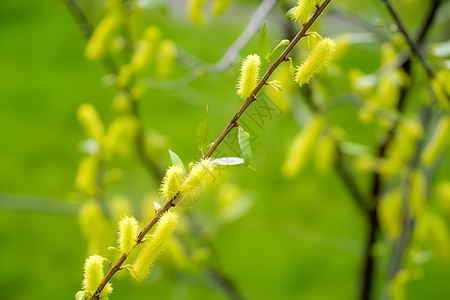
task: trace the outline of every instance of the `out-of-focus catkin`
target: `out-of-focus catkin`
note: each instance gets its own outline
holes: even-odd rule
[[[259,70],[261,65],[261,61],[260,57],[256,54],[251,54],[246,57],[243,61],[241,66],[240,73],[237,86],[237,93],[243,100],[249,97],[255,88],[258,82],[259,76]]]
[[[86,57],[90,60],[99,60],[103,58],[107,52],[108,48],[110,42],[114,36],[114,32],[118,26],[120,22],[120,15],[116,13],[111,13],[106,15],[102,21],[98,24],[93,33],[89,39],[85,52]]]
[[[284,176],[289,178],[294,176],[304,165],[309,157],[312,150],[321,133],[323,127],[324,121],[321,116],[315,115],[309,122],[306,126],[295,138],[290,148],[282,168],[282,172]]]
[[[132,274],[138,281],[142,281],[148,274],[152,266],[158,257],[167,245],[177,224],[178,218],[177,214],[173,212],[166,212],[160,219],[156,228],[154,232],[142,249],[132,267]]]
[[[335,44],[333,40],[329,38],[325,38],[318,42],[317,44],[306,59],[297,67],[295,72],[294,77],[295,82],[301,86],[309,82],[311,78],[315,75],[324,71],[331,61],[333,54],[335,50]]]
[[[444,115],[439,121],[437,126],[430,140],[426,146],[422,155],[422,161],[425,165],[429,165],[434,162],[439,155],[444,149],[448,143],[450,139],[450,116]]]

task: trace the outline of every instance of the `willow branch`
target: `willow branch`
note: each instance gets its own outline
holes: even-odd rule
[[[418,43],[415,42],[407,32],[406,28],[393,7],[390,0],[381,0],[386,6],[398,27],[406,39],[409,46],[412,52],[416,55],[427,74],[429,78],[434,78],[434,73],[431,67],[424,57],[422,52]],[[440,0],[436,0],[434,6],[437,8],[432,10],[436,11],[439,4]],[[424,33],[421,34],[424,35]]]
[[[319,7],[311,18],[303,27],[273,64],[270,64],[268,69],[251,94],[245,101],[238,111],[234,116],[226,127],[222,132],[217,139],[212,145],[210,149],[205,153],[204,157],[210,157],[214,152],[220,144],[229,133],[237,124],[237,122],[246,109],[256,100],[256,95],[266,83],[268,79],[280,64],[286,60],[287,56],[291,51],[296,44],[304,37],[306,33],[322,12],[330,2],[332,0],[325,0],[323,4]]]
[[[284,51],[272,65],[271,64],[261,80],[242,106],[213,145],[205,155],[205,157],[210,157],[234,126],[239,118],[251,103],[256,100],[255,96],[259,91],[273,72],[286,58],[289,53],[298,42],[302,38],[318,17],[330,2],[332,0],[325,0],[323,4],[319,7],[309,21],[304,25],[302,29]],[[175,206],[174,200],[175,201],[177,197],[176,195],[174,198],[168,201],[159,209],[151,220],[140,233],[138,236],[136,245],[140,244],[145,236],[158,221],[164,213],[168,211],[170,208]],[[91,300],[99,299],[99,295],[106,285],[116,272],[120,270],[123,264],[126,260],[128,256],[124,253],[114,265],[113,264],[91,298]]]

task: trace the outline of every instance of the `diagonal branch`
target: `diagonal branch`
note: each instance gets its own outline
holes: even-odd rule
[[[305,24],[300,32],[296,36],[293,41],[289,44],[285,50],[272,65],[271,64],[263,77],[252,93],[238,111],[210,149],[204,156],[209,157],[212,155],[222,141],[235,125],[239,118],[250,104],[257,99],[254,97],[265,84],[267,80],[277,67],[282,63],[293,48],[306,33],[315,21],[327,6],[331,0],[325,0],[323,4],[319,7],[309,21]],[[174,201],[177,197],[176,195],[174,198],[168,201],[159,209],[151,220],[140,233],[138,236],[136,245],[140,244],[145,236],[156,223],[158,222],[162,215],[175,205]],[[124,253],[114,265],[113,264],[91,298],[91,300],[99,299],[99,295],[109,281],[120,268],[126,260],[128,256]]]

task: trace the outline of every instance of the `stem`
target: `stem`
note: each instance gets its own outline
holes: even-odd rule
[[[308,22],[304,25],[302,29],[279,57],[269,68],[250,96],[247,99],[221,134],[213,145],[205,155],[205,157],[210,157],[226,136],[236,124],[239,118],[245,110],[256,99],[255,96],[265,83],[268,78],[287,56],[293,48],[304,35],[318,17],[330,2],[332,0],[325,0],[324,2],[317,10]],[[137,239],[136,247],[139,244],[152,227],[156,224],[163,214],[171,208],[175,206],[174,201],[177,197],[176,195],[174,198],[168,201],[159,209],[151,220],[140,233]],[[110,269],[100,284],[91,298],[91,300],[99,299],[99,295],[106,285],[116,272],[120,270],[122,265],[127,260],[127,255],[123,254],[118,260]]]
[[[362,279],[361,299],[365,300],[371,298],[371,293],[373,288],[374,272],[375,258],[372,256],[371,251],[376,240],[376,235],[379,225],[377,215],[377,208],[381,191],[381,174],[377,171],[373,172],[372,187],[372,207],[368,213],[368,224],[369,222],[368,237],[366,242],[365,255],[365,259]],[[424,22],[417,38],[417,42],[412,45],[419,45],[417,48],[424,42],[426,35],[431,27],[435,15],[441,0],[436,0],[430,10]],[[378,146],[378,157],[383,158],[388,147],[392,142],[398,127],[399,121],[397,120],[387,134],[387,135],[383,142]],[[407,96],[410,86],[406,86],[401,89],[397,108],[400,113],[403,111]],[[400,29],[406,37],[408,41],[412,41],[407,33],[403,25],[399,20],[397,15],[388,1],[389,0],[381,0],[388,3],[388,7],[393,11],[396,17],[395,18]],[[412,53],[409,56],[401,66],[404,72],[409,75],[411,71]]]

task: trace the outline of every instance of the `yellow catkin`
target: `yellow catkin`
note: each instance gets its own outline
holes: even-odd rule
[[[212,8],[213,10],[213,14],[217,16],[222,14],[227,8],[229,4],[230,0],[215,0],[215,1]]]
[[[98,255],[92,255],[86,259],[84,267],[84,273],[83,288],[84,292],[90,296],[93,296],[98,286],[104,278],[103,263],[106,259]],[[108,299],[108,295],[112,293],[112,286],[109,282],[102,291],[99,298],[103,300]]]
[[[104,126],[96,109],[92,104],[88,103],[84,103],[79,106],[77,111],[77,115],[79,122],[88,136],[96,139],[98,143],[100,143],[105,131]]]
[[[317,149],[315,153],[315,161],[317,169],[320,173],[324,174],[330,171],[334,164],[336,157],[336,141],[334,137],[330,134],[329,134],[322,137],[319,141]]]
[[[422,155],[422,161],[425,165],[429,165],[434,162],[439,155],[444,149],[448,143],[450,138],[450,116],[444,115],[440,120],[430,140],[426,146]]]
[[[99,161],[98,156],[91,155],[82,158],[80,162],[74,184],[74,186],[77,190],[85,195],[90,197],[94,197],[97,193],[97,181]]]
[[[138,234],[138,224],[137,220],[133,217],[125,216],[119,222],[119,228],[118,237],[119,249],[122,253],[129,254],[136,245],[136,241]]]
[[[162,182],[160,190],[162,198],[167,201],[172,199],[178,194],[183,183],[186,177],[185,173],[184,168],[178,165],[172,165],[166,172]]]
[[[450,216],[450,181],[442,181],[437,185],[436,190],[437,203],[440,210],[442,212],[448,216]]]
[[[143,248],[138,257],[134,263],[132,269],[132,274],[138,281],[142,281],[148,274],[152,266],[158,257],[167,245],[169,241],[176,226],[178,220],[178,216],[173,212],[166,212],[161,218],[158,223],[157,227],[152,235],[146,243]]]
[[[98,60],[104,57],[106,53],[108,48],[108,44],[112,39],[114,35],[114,32],[120,23],[120,19],[119,15],[115,13],[111,13],[106,16],[99,24],[96,28],[89,40],[86,48],[85,53],[86,57],[90,60]]]
[[[184,205],[190,204],[196,201],[200,196],[202,190],[214,177],[215,166],[211,159],[207,158],[202,160],[193,166],[190,172],[180,189],[180,193],[176,200],[177,205],[181,203]]]
[[[105,240],[105,232],[107,224],[104,217],[98,204],[93,201],[91,201],[83,204],[79,212],[79,224],[81,231],[83,235],[87,240],[88,244],[88,253],[94,253],[99,252],[103,249]]]
[[[115,154],[123,158],[127,158],[131,154],[132,150],[130,145],[134,142],[134,138],[137,133],[139,122],[134,116],[128,115],[124,115],[124,116],[116,118],[110,125],[106,134],[103,140],[103,144],[104,156],[105,160],[111,159]]]
[[[189,12],[191,19],[197,24],[201,24],[204,22],[202,10],[204,5],[206,2],[206,0],[189,0],[188,4]]]
[[[380,200],[377,210],[382,230],[390,236],[394,238],[398,237],[401,231],[402,225],[402,212],[401,193],[401,189],[395,189],[384,194]]]
[[[158,44],[159,44],[162,38],[162,33],[160,29],[156,26],[150,26],[145,29],[142,40],[137,43],[135,51],[132,59],[131,64],[133,66],[134,70],[138,71],[142,69],[148,65],[154,58],[156,54]]]
[[[123,88],[128,86],[129,85],[134,72],[133,68],[131,64],[125,64],[120,68],[119,73],[117,77],[117,84],[118,86]]]
[[[424,209],[426,198],[426,193],[427,183],[424,173],[419,170],[414,171],[411,179],[410,194],[410,203],[411,209],[414,215],[417,217],[422,213]]]
[[[168,76],[171,72],[174,66],[176,60],[177,52],[176,45],[171,39],[162,41],[158,50],[158,56],[157,67],[156,71],[159,76],[164,77]]]
[[[450,258],[450,233],[445,220],[439,215],[433,212],[429,211],[421,216],[418,220],[416,229],[414,233],[417,240],[426,246],[430,248],[435,253],[438,258],[446,260]]]
[[[298,0],[296,5],[293,9],[291,16],[291,19],[295,21],[299,21],[303,24],[305,24],[313,13],[315,6],[319,2],[316,0]]]
[[[237,93],[243,100],[249,97],[255,88],[258,82],[259,76],[259,70],[261,65],[261,61],[260,57],[256,54],[251,54],[246,57],[243,61],[240,70],[240,75],[238,79],[237,89]]]
[[[317,44],[303,63],[297,67],[294,77],[295,82],[296,82],[301,86],[309,82],[311,78],[315,75],[324,71],[331,61],[335,48],[335,44],[333,40],[329,38],[324,38],[323,40],[317,43]]]
[[[289,178],[294,176],[304,165],[309,157],[312,150],[321,133],[323,127],[324,121],[322,117],[315,115],[309,122],[306,126],[295,138],[292,144],[289,149],[288,154],[282,167],[282,172],[284,176]]]

